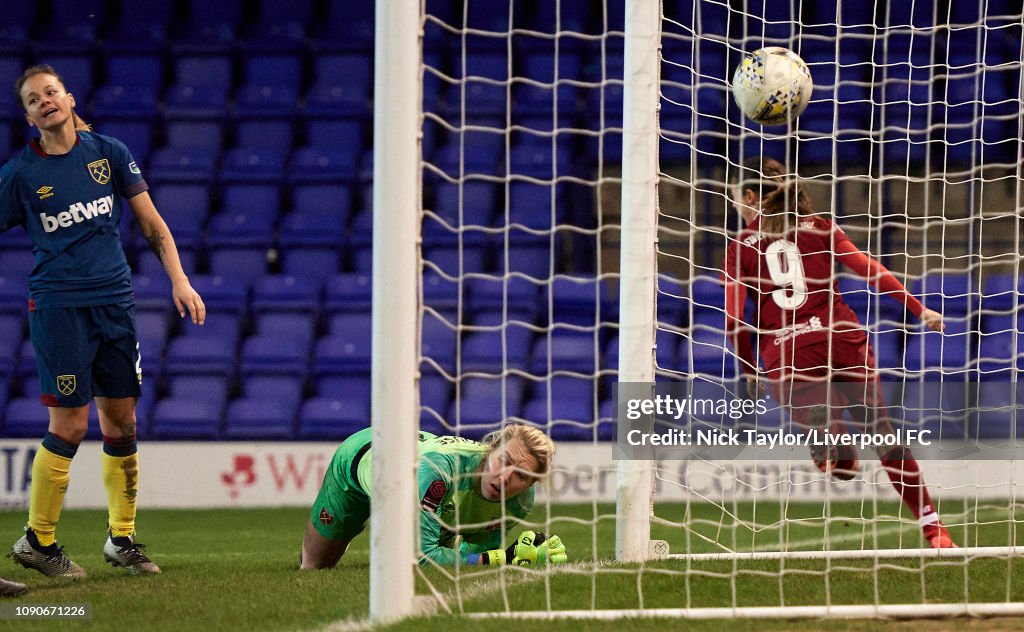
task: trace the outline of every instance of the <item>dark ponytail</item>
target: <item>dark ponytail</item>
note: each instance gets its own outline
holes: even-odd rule
[[[787,174],[785,167],[778,161],[770,157],[754,157],[746,159],[732,179],[734,185],[739,185],[740,192],[750,189],[757,193],[761,201],[759,229],[763,234],[783,235],[798,227],[800,218],[814,216],[814,210],[806,193],[794,175]]]

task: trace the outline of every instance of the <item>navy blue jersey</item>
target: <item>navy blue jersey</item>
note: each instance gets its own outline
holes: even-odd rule
[[[122,198],[127,199],[149,189],[126,146],[115,138],[81,130],[69,154],[47,155],[34,139],[0,170],[0,232],[21,224],[34,244],[35,263],[29,278],[30,297],[37,308],[94,306],[131,301],[131,275],[119,237]]]

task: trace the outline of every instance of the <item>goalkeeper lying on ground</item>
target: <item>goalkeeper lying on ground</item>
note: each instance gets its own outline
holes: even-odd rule
[[[527,565],[566,562],[565,546],[558,537],[524,530],[510,547],[502,550],[502,535],[530,513],[534,499],[533,485],[548,474],[555,448],[553,443],[542,431],[517,423],[491,435],[482,443],[454,436],[436,436],[426,432],[419,433],[418,497],[420,501],[421,565],[430,562],[445,566],[510,564]],[[310,514],[301,551],[300,569],[334,568],[352,539],[364,529],[370,514],[371,490],[371,428],[367,428],[346,439],[334,454]]]

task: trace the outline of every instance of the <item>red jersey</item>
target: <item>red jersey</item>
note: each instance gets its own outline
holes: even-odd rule
[[[859,251],[840,228],[827,220],[814,215],[800,220],[798,227],[783,237],[765,237],[758,231],[760,217],[739,233],[726,250],[722,277],[727,287],[726,304],[728,315],[734,323],[741,321],[746,290],[750,291],[758,307],[756,321],[750,324],[760,332],[760,353],[766,369],[773,368],[800,348],[812,344],[827,344],[831,335],[843,336],[844,341],[855,344],[865,341],[866,335],[858,319],[839,293],[834,269],[837,259],[884,291],[892,293],[918,315],[923,308],[885,268]],[[746,356],[742,339],[737,347],[742,359],[751,362]]]

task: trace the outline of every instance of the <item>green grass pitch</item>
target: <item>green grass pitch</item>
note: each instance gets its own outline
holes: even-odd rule
[[[308,630],[356,628],[336,622],[362,620],[368,611],[368,537],[358,538],[336,571],[299,573],[295,568],[307,510],[293,508],[233,510],[141,510],[138,534],[164,572],[161,576],[133,577],[102,562],[105,511],[64,511],[57,536],[67,552],[90,573],[82,582],[46,578],[4,559],[0,576],[29,583],[34,591],[16,602],[24,604],[92,604],[93,616],[89,622],[17,621],[18,630],[50,630],[70,627],[94,630]],[[454,611],[565,609],[745,606],[946,602],[1024,601],[1024,567],[1018,559],[890,560],[876,565],[872,560],[690,563],[680,560],[652,562],[638,574],[635,566],[611,564],[614,546],[614,507],[607,505],[538,505],[530,520],[545,521],[567,542],[573,564],[550,574],[508,569],[506,573],[463,571],[457,584],[452,573],[427,568],[418,577],[418,593],[439,592]],[[896,520],[898,506],[832,503],[830,520],[823,519],[821,505],[789,505],[784,523],[778,503],[717,508],[711,505],[659,505],[652,536],[670,541],[673,551],[715,552],[723,544],[737,550],[770,549],[784,541],[794,548],[819,548],[826,529],[835,546],[920,547],[916,526]],[[910,622],[738,621],[683,621],[684,629],[787,630],[914,630]],[[953,531],[960,543],[987,545],[1022,544],[1006,509],[942,506],[946,518],[972,512],[981,526]],[[396,630],[507,630],[516,624],[500,620],[481,621],[446,615],[405,621]],[[529,630],[647,630],[656,626],[649,620],[530,623]],[[928,621],[929,630],[957,629],[986,630],[1022,629],[1024,620]],[[0,531],[12,543],[18,538],[27,513],[22,510],[0,512]]]

